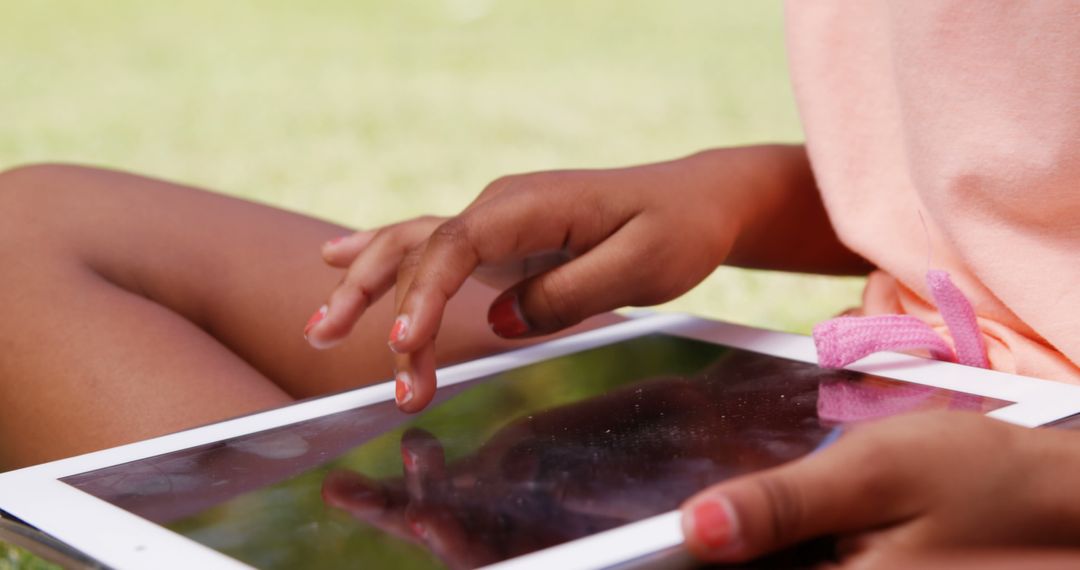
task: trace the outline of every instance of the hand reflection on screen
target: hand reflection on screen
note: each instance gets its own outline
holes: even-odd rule
[[[979,398],[958,398],[950,392],[742,352],[731,352],[697,376],[654,378],[597,397],[512,420],[473,453],[447,463],[443,442],[430,433],[412,427],[401,438],[403,477],[377,481],[352,471],[336,470],[324,479],[324,501],[385,532],[426,547],[451,568],[470,568],[517,556],[674,509],[694,492],[727,478],[779,465],[813,451],[837,423],[864,420],[917,409],[979,406]]]
[[[772,466],[810,451],[820,435],[788,428],[816,415],[811,405],[774,406],[769,414],[754,413],[740,397],[717,398],[715,382],[661,377],[595,398],[518,419],[506,425],[476,452],[447,465],[442,443],[432,434],[413,427],[400,439],[404,477],[379,482],[354,472],[339,470],[329,474],[323,484],[323,500],[390,534],[422,544],[452,568],[469,568],[520,555],[673,509],[695,491],[724,478]]]
[[[819,386],[818,399],[818,415],[822,421],[843,424],[880,419],[898,414],[937,409],[945,409],[963,411],[980,411],[983,406],[983,398],[969,394],[949,391],[929,386],[911,383],[885,382],[873,378],[860,381],[838,378],[822,381]]]

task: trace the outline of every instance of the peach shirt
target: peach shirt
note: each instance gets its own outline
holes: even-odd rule
[[[792,78],[814,171],[833,224],[844,243],[880,268],[868,279],[862,311],[866,314],[899,313],[916,315],[944,334],[944,323],[929,300],[924,277],[929,268],[945,269],[974,306],[993,369],[1080,384],[1080,3],[1075,0],[1006,1],[1002,0],[789,0],[786,7],[788,47]]]

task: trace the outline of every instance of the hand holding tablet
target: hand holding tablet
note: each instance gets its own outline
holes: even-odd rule
[[[1073,476],[1080,467],[1080,436],[1063,430],[1029,430],[992,420],[979,414],[931,412],[899,416],[851,429],[832,447],[793,463],[719,484],[695,496],[683,506],[683,525],[689,547],[702,559],[729,562],[748,560],[801,541],[822,536],[844,536],[839,551],[845,563],[877,562],[926,550],[1073,546],[1080,537],[1080,506],[1072,496]]]

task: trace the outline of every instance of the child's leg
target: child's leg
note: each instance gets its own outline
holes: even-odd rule
[[[320,243],[350,230],[310,218],[161,181],[121,173],[69,166],[34,166],[0,174],[0,386],[0,469],[101,448],[286,403],[294,399],[358,385],[392,375],[386,337],[392,318],[392,292],[366,315],[347,345],[323,353],[310,348],[302,337],[303,326],[340,278],[341,272],[325,266],[319,256]],[[490,333],[483,317],[496,292],[469,283],[445,320],[439,354],[443,362],[477,356],[513,345]]]

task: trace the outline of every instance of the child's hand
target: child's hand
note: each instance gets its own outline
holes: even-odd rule
[[[690,499],[683,507],[683,524],[688,547],[702,559],[728,562],[743,561],[809,538],[837,535],[842,562],[858,565],[940,549],[961,549],[1066,546],[1080,542],[1080,497],[1073,482],[1080,466],[1080,442],[1076,433],[1045,429],[1035,430],[1016,427],[972,413],[935,412],[901,416],[855,428],[831,447],[791,464],[719,484]]]
[[[324,255],[332,265],[349,268],[345,278],[332,294],[327,309],[314,317],[306,332],[312,345],[323,348],[342,341],[369,305],[394,286],[398,318],[390,331],[390,345],[397,354],[398,405],[405,411],[419,411],[431,400],[435,387],[434,339],[447,304],[470,274],[506,289],[491,305],[488,318],[494,332],[506,338],[552,333],[597,314],[628,305],[649,305],[667,301],[689,290],[722,263],[772,269],[832,273],[865,272],[868,264],[838,242],[821,203],[803,147],[771,145],[707,151],[674,161],[620,169],[543,172],[499,178],[459,215],[448,219],[425,217],[358,234],[324,247]]]
[[[494,332],[508,338],[555,332],[596,314],[629,305],[650,305],[672,299],[697,284],[727,258],[747,211],[747,195],[757,188],[749,176],[743,149],[734,149],[727,158],[708,153],[670,162],[611,170],[554,171],[505,177],[493,183],[460,215],[447,219],[425,217],[352,236],[323,249],[330,264],[349,267],[347,276],[331,296],[326,313],[308,332],[310,342],[320,348],[341,341],[372,302],[396,285],[398,316],[390,335],[390,345],[397,353],[399,406],[406,411],[419,411],[431,400],[435,387],[434,339],[447,302],[470,275],[496,269],[504,287],[513,285],[495,300],[488,314]]]

